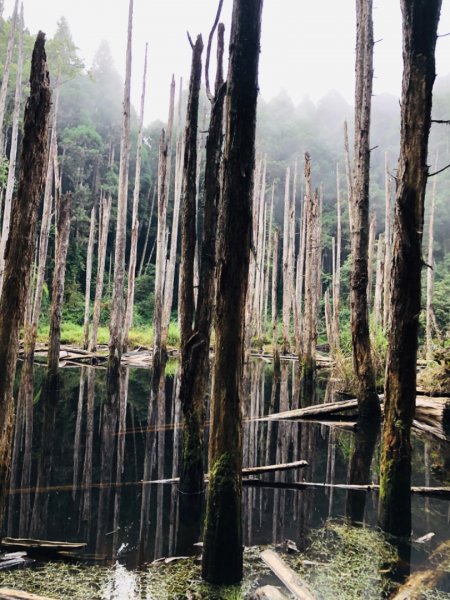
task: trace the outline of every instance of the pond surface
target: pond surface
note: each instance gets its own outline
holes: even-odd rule
[[[45,372],[43,367],[35,366],[33,412],[19,409],[11,475],[11,486],[4,529],[6,536],[88,542],[84,560],[113,565],[118,559],[122,569],[133,570],[156,559],[184,554],[200,539],[201,497],[198,502],[180,498],[176,484],[160,481],[177,477],[181,445],[180,409],[178,404],[176,365],[169,364],[165,380],[165,402],[149,407],[151,371],[143,369],[123,369],[121,375],[121,395],[116,403],[107,402],[105,369],[87,367],[61,369],[62,383],[56,406],[42,406],[41,387]],[[283,362],[279,381],[274,380],[271,365],[262,361],[252,361],[246,368],[244,411],[244,466],[257,466],[306,460],[308,468],[262,475],[260,479],[280,482],[379,483],[379,436],[360,432],[356,437],[350,423],[320,423],[301,421],[267,421],[255,419],[272,413],[334,400],[333,384],[322,372],[308,393],[301,387],[294,362]],[[332,519],[344,519],[347,515],[371,528],[376,528],[377,493],[352,493],[334,488],[296,490],[244,486],[243,495],[245,546],[278,544],[290,539],[302,550],[308,543],[311,531],[321,528]],[[411,571],[426,564],[426,555],[440,543],[449,539],[449,503],[440,499],[412,496],[412,540],[434,532],[431,541],[411,544]],[[442,486],[450,482],[450,442],[416,432],[413,437],[413,486]],[[367,470],[367,482],[355,479],[358,470]]]

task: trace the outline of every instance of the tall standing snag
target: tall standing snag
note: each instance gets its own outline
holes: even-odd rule
[[[367,298],[368,268],[369,208],[370,130],[373,71],[373,44],[372,0],[357,0],[356,86],[355,91],[355,130],[353,187],[350,196],[351,251],[352,257],[351,288],[350,296],[351,310],[351,323],[353,354],[353,360],[357,381],[357,393],[360,416],[380,415],[380,407],[376,390],[376,384],[370,343]]]
[[[203,577],[210,582],[227,583],[239,581],[242,577],[241,471],[242,465],[241,399],[244,346],[243,341],[252,216],[251,205],[255,151],[256,106],[257,102],[259,49],[263,0],[234,0],[230,44],[230,58],[227,84],[222,191],[220,201],[217,237],[217,277],[215,334],[216,348],[211,413],[209,456],[209,470],[210,474],[204,536],[204,549],[202,569]]]
[[[431,121],[432,92],[435,75],[435,49],[441,5],[441,0],[401,0],[403,22],[403,57],[404,63],[401,110],[401,135],[394,223],[394,240],[391,273],[390,318],[385,394],[385,411],[381,465],[380,490],[380,524],[384,530],[397,535],[409,535],[411,526],[410,482],[411,478],[411,456],[410,431],[415,411],[417,340],[420,309],[422,256],[421,249],[424,214],[424,200],[428,171],[427,160],[428,140]]]
[[[0,302],[0,371],[3,375],[0,379],[0,521],[3,513],[3,503],[2,498],[7,484],[13,421],[13,388],[19,339],[19,329],[23,318],[35,243],[37,217],[39,202],[43,189],[46,169],[48,126],[51,101],[51,96],[45,49],[45,34],[39,31],[33,51],[30,78],[30,95],[25,109],[24,127],[17,199],[15,205],[9,239],[5,252],[5,269],[4,280]]]

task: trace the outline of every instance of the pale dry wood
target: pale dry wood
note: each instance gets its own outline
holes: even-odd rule
[[[92,207],[90,221],[90,228],[87,251],[86,264],[85,302],[84,325],[84,343],[83,345],[84,349],[88,349],[89,339],[89,323],[91,291],[92,267],[94,240],[96,220],[95,217],[95,206]]]
[[[297,599],[302,600],[314,600],[315,597],[305,582],[301,580],[299,576],[283,561],[277,553],[271,550],[266,550],[261,553],[262,559]]]
[[[38,595],[19,590],[8,588],[0,588],[0,599],[3,600],[54,600],[54,598],[47,596]]]

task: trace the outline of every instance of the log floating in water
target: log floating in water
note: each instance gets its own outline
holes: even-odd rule
[[[308,587],[292,569],[284,563],[277,553],[271,550],[266,550],[261,553],[262,559],[295,597],[299,600],[315,600],[314,596]]]
[[[373,484],[355,485],[357,484],[337,484],[313,482],[294,482],[266,481],[254,478],[247,478],[242,481],[243,485],[251,487],[262,487],[282,489],[305,490],[310,488],[321,489],[326,489],[330,488],[354,491],[375,492],[379,492],[379,485]],[[428,487],[412,486],[411,493],[418,495],[443,499],[450,499],[450,487]]]
[[[431,426],[435,426],[437,422],[441,422],[445,431],[450,431],[450,399],[446,397],[435,397],[417,396],[415,417],[417,421]],[[260,420],[272,420],[305,418],[311,418],[323,415],[328,415],[339,414],[343,412],[357,410],[357,399],[350,399],[350,400],[321,404],[293,410],[277,413],[260,418]],[[383,401],[383,395],[380,395],[380,401]]]

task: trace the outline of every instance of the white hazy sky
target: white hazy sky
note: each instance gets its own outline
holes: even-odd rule
[[[260,66],[260,91],[263,98],[268,100],[284,89],[297,104],[306,95],[316,102],[331,89],[337,89],[348,101],[352,101],[354,88],[355,0],[264,0]],[[191,53],[186,37],[187,29],[193,37],[202,32],[205,44],[217,9],[217,0],[134,0],[133,67],[133,104],[138,108],[143,66],[144,43],[149,42],[149,78],[145,120],[147,123],[156,118],[166,119],[170,78],[173,72],[178,80],[181,75],[186,83],[189,74]],[[23,0],[26,25],[33,34],[42,29],[50,38],[54,33],[58,19],[63,15],[67,19],[80,55],[89,67],[96,50],[102,40],[107,40],[110,44],[117,69],[124,72],[128,0]],[[374,0],[374,16],[375,40],[381,40],[375,47],[375,69],[374,94],[388,92],[398,95],[400,90],[402,62],[401,53],[401,21],[399,0]],[[438,39],[437,58],[437,75],[447,75],[450,71],[450,36]],[[443,2],[439,34],[450,34],[450,2]],[[228,31],[231,15],[232,0],[225,0],[222,15]],[[5,0],[5,17],[12,13],[13,0]]]

